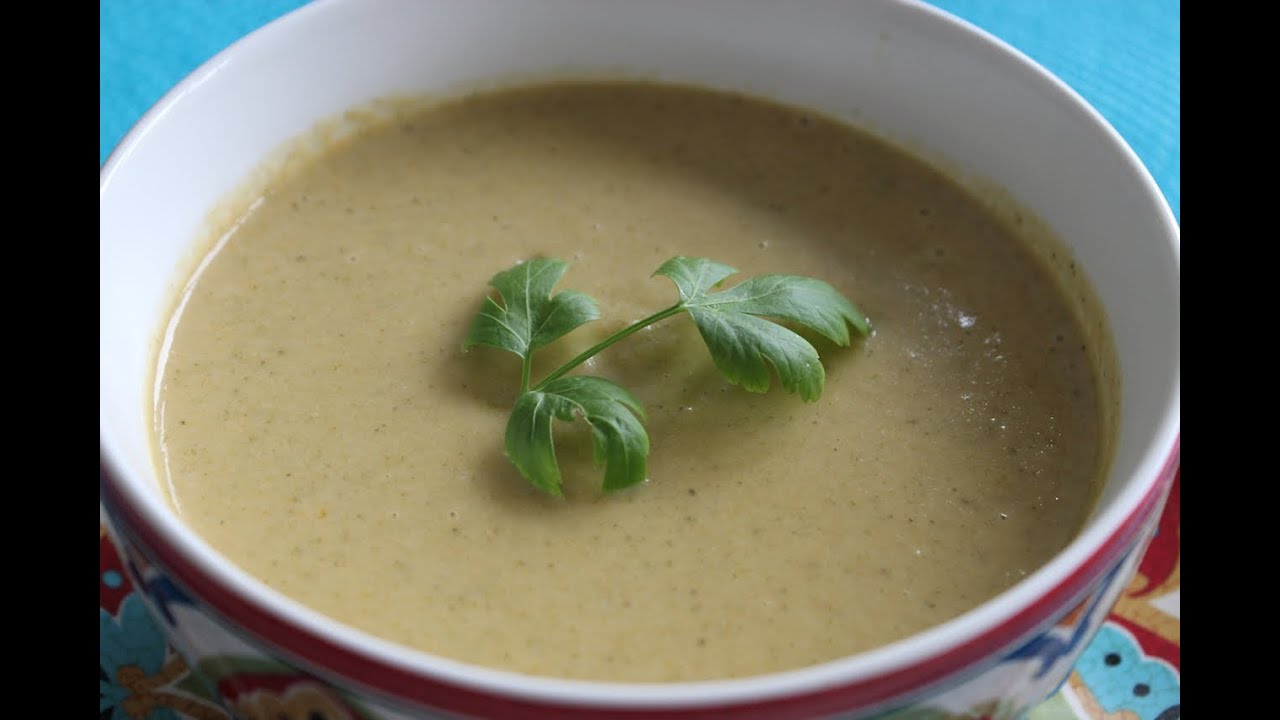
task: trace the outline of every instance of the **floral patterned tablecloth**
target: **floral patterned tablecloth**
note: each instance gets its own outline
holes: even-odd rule
[[[1054,696],[1030,713],[1030,720],[1178,720],[1180,713],[1180,477],[1175,482],[1156,534],[1133,578],[1100,632],[1084,652],[1065,685]],[[230,716],[217,703],[201,681],[167,643],[159,625],[150,617],[139,595],[133,589],[104,527],[100,534],[100,712],[102,720],[229,720]],[[294,718],[285,712],[256,720],[318,720],[310,716]],[[953,720],[988,720],[988,716],[972,715]],[[285,702],[275,707],[287,710]]]

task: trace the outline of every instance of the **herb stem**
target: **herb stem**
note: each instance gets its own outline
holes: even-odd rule
[[[531,354],[523,355],[522,362],[521,394],[529,391],[531,372]]]
[[[549,383],[561,377],[608,347],[648,326],[679,313],[685,309],[682,303],[677,303],[672,306],[648,316],[613,334],[572,359],[553,372],[531,389],[535,391],[540,389]],[[525,374],[523,388],[528,389],[529,362],[526,357],[524,370]]]

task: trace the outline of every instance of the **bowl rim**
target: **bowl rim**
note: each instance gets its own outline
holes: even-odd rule
[[[779,703],[825,708],[836,702],[862,707],[890,701],[994,664],[1006,652],[1052,623],[1053,608],[1067,609],[1082,600],[1092,585],[1134,551],[1133,541],[1158,515],[1180,463],[1180,364],[1175,367],[1169,404],[1128,486],[1067,547],[1028,578],[960,616],[899,641],[863,653],[804,668],[738,679],[672,683],[615,683],[538,677],[473,665],[409,649],[342,625],[271,589],[225,560],[176,517],[121,461],[103,408],[100,433],[100,499],[122,540],[144,546],[160,568],[222,620],[247,632],[255,641],[292,659],[297,665],[339,684],[353,682],[376,695],[464,712],[502,696],[516,716],[545,717],[553,710],[566,717],[604,707],[625,710],[674,709],[692,714],[717,713],[726,710],[767,712]],[[1175,264],[1180,262],[1179,228],[1166,199],[1137,155],[1100,113],[1061,80],[1011,45],[962,19],[919,0],[889,0],[890,4],[954,38],[964,34],[970,50],[1018,67],[1077,108],[1123,159],[1161,211]],[[201,65],[163,95],[129,130],[100,169],[100,197],[105,201],[115,173],[175,104],[218,72],[221,66],[250,46],[270,42],[273,36],[348,0],[318,0],[287,13],[244,36]]]

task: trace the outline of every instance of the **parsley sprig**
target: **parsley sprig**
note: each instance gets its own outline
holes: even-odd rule
[[[569,265],[553,257],[526,261],[495,275],[489,282],[500,298],[487,297],[463,344],[463,350],[482,344],[512,352],[522,358],[521,387],[505,431],[505,452],[515,467],[535,488],[555,496],[562,496],[562,479],[554,448],[552,421],[583,419],[592,431],[596,465],[604,465],[603,490],[612,492],[645,481],[650,448],[642,405],[628,390],[605,378],[567,374],[595,355],[637,331],[685,311],[697,326],[715,365],[726,380],[756,393],[770,389],[772,367],[784,389],[808,401],[816,400],[824,389],[825,373],[816,349],[803,337],[774,320],[790,321],[817,333],[842,347],[850,343],[849,325],[862,336],[870,332],[869,320],[848,300],[826,282],[802,276],[769,274],[752,278],[728,289],[716,290],[737,269],[708,259],[674,256],[652,273],[673,280],[681,296],[677,303],[623,328],[565,363],[536,384],[531,384],[531,354],[601,315],[593,298],[572,289],[551,294]]]

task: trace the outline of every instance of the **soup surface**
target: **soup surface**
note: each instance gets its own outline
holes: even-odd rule
[[[230,559],[278,590],[353,626],[445,657],[540,675],[619,681],[722,679],[794,668],[879,646],[958,615],[1012,585],[1062,548],[1082,525],[1107,460],[1106,415],[1077,302],[1017,231],[940,173],[883,142],[809,112],[706,90],[622,82],[557,84],[482,93],[396,114],[282,172],[215,245],[178,305],[156,378],[157,459],[181,517]],[[741,269],[728,283],[761,273],[807,274],[833,284],[870,316],[875,333],[845,349],[817,343],[827,369],[826,392],[813,404],[781,391],[751,394],[720,379],[689,317],[677,316],[595,357],[589,369],[632,390],[649,411],[650,481],[620,494],[602,495],[584,424],[556,424],[566,499],[537,494],[504,459],[501,437],[520,382],[519,358],[493,348],[460,348],[493,274],[540,254],[572,263],[560,285],[593,295],[604,316],[534,356],[534,380],[603,337],[677,300],[674,284],[651,273],[671,255],[705,256]]]

